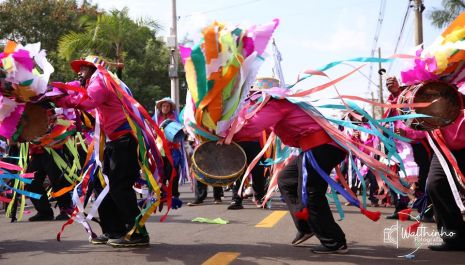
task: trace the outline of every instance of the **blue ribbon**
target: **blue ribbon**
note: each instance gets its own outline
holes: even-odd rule
[[[331,194],[337,210],[340,217],[340,220],[343,220],[345,218],[345,214],[342,208],[341,203],[335,190],[333,189],[331,189]]]
[[[367,205],[366,200],[366,184],[364,178],[356,165],[352,155],[351,153],[349,156],[349,160],[350,159],[352,164],[354,165],[353,168],[356,173],[357,176],[361,183],[362,187],[362,204],[365,209]]]
[[[355,62],[359,62],[380,63],[384,63],[391,62],[395,60],[395,58],[388,58],[368,57],[356,57],[358,58],[354,58],[345,60],[335,61],[328,64],[316,70],[323,72],[340,64],[344,62],[350,62],[348,61]],[[287,88],[291,88],[297,84],[298,83],[312,76],[314,76],[310,74],[302,77],[293,84],[288,86]]]
[[[308,150],[310,151],[304,152],[304,153],[302,161],[302,176],[301,199],[304,206],[304,207],[308,207],[308,199],[307,186],[308,174],[306,165],[307,165],[306,153],[312,151]]]
[[[325,172],[320,168],[311,150],[307,150],[309,151],[304,152],[303,159],[303,167],[302,169],[304,174],[306,174],[306,171],[304,171],[305,166],[307,163],[308,160],[317,173],[330,185],[330,187],[338,192],[347,200],[353,205],[360,207],[359,201],[355,198],[354,198],[341,186],[336,182]],[[303,180],[302,187],[306,182],[306,178],[304,182]]]
[[[33,179],[25,178],[22,177],[18,174],[14,174],[10,173],[5,170],[4,171],[8,173],[6,173],[0,174],[0,179],[17,179],[22,182],[26,184],[31,184],[32,180]]]
[[[0,186],[4,186],[8,189],[12,190],[19,194],[24,195],[28,197],[36,199],[41,199],[39,198],[43,195],[35,193],[23,190],[17,189],[13,187],[10,186],[6,183],[0,179]]]

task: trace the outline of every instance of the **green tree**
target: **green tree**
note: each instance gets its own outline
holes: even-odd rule
[[[155,100],[169,93],[169,79],[167,73],[167,66],[169,62],[169,51],[163,42],[157,40],[156,35],[157,31],[160,27],[156,21],[133,21],[128,15],[128,8],[121,10],[113,10],[108,13],[100,14],[95,22],[85,25],[85,31],[81,32],[71,32],[61,37],[59,41],[59,55],[66,60],[70,60],[90,54],[100,55],[111,63],[124,63],[124,72],[122,79],[131,89],[136,99],[149,110],[153,109]]]
[[[458,16],[465,10],[465,2],[461,0],[442,0],[443,9],[438,9],[436,8],[427,15],[431,20],[432,25],[436,26],[438,28],[443,28],[449,24]]]
[[[75,0],[7,0],[0,4],[0,30],[2,39],[10,39],[24,43],[30,43],[41,42],[42,48],[48,51],[55,51],[58,45],[57,41],[62,35],[72,31],[78,31],[81,27],[80,23],[83,17],[96,17],[98,13],[96,6],[89,5],[85,0],[79,7]]]
[[[76,0],[5,0],[0,5],[0,39],[10,39],[24,44],[29,43],[41,42],[41,47],[47,51],[47,56],[54,67],[56,72],[50,77],[54,80],[69,80],[75,76],[69,69],[69,62],[59,57],[57,52],[58,40],[62,35],[72,31],[79,32],[86,21],[95,20],[99,13],[97,5],[92,5],[85,1],[78,5]]]

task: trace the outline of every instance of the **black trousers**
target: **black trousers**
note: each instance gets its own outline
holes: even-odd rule
[[[255,165],[251,172],[252,176],[252,187],[255,192],[255,196],[258,201],[261,201],[265,195],[265,175],[264,177],[265,167],[259,164],[260,162]],[[247,158],[247,165],[249,165],[262,149],[258,141],[252,141],[248,142],[237,142],[244,150],[246,154]],[[239,189],[242,179],[243,178],[239,178],[234,184],[232,190],[232,200],[237,203],[242,203],[242,197],[239,196]],[[259,161],[264,162],[264,158]]]
[[[369,169],[366,175],[366,179],[368,180],[369,184],[369,200],[370,200],[372,204],[374,204],[378,203],[379,199],[376,197],[375,196],[379,188],[377,183],[376,178],[371,169]]]
[[[431,163],[431,158],[429,155],[427,150],[423,144],[419,143],[412,144],[414,159],[417,164],[418,164],[419,168],[419,176],[418,185],[416,191],[417,199],[421,198],[421,196],[426,196],[426,201],[424,209],[420,208],[417,210],[426,217],[433,217],[434,210],[430,210],[425,212],[427,205],[431,204],[431,200],[429,196],[425,195],[426,189],[426,183]]]
[[[202,202],[206,199],[208,190],[208,186],[199,181],[196,181],[195,186],[195,200],[201,202]],[[213,187],[213,195],[215,200],[221,200],[221,198],[223,194],[223,188],[221,187]]]
[[[308,175],[306,184],[308,197],[307,200],[307,205],[309,212],[309,217],[308,222],[311,228],[323,245],[329,248],[337,248],[346,242],[345,235],[339,225],[335,222],[326,197],[326,193],[328,185],[327,183],[312,166],[309,161],[305,165]],[[344,151],[339,148],[329,144],[325,144],[312,149],[313,154],[320,168],[329,175],[335,166],[342,162],[346,155]],[[292,199],[298,198],[301,188],[301,183],[303,176],[301,167],[304,153],[301,153],[297,158],[298,175],[293,175],[296,179],[298,176],[297,195],[292,198],[294,191],[295,184],[290,186],[284,185],[279,186],[281,193],[287,194]],[[286,176],[285,178],[293,178],[289,176],[295,174],[295,169],[282,174]],[[298,206],[292,204],[289,208]]]
[[[429,157],[428,152],[423,144],[419,143],[416,143],[412,144],[413,153],[415,162],[418,164],[419,168],[419,172],[418,189],[424,192],[426,188],[426,182],[430,168],[431,161],[431,157]]]
[[[108,233],[112,235],[122,235],[128,232],[134,226],[136,218],[140,213],[137,203],[136,194],[132,187],[139,176],[139,172],[140,168],[138,163],[137,144],[135,140],[130,136],[124,136],[122,138],[105,143],[103,167],[103,173],[108,176],[110,189],[109,192],[102,201],[98,209],[100,219],[100,223],[103,233]],[[98,178],[94,178],[94,187],[99,194],[102,190],[102,186]]]
[[[38,199],[31,198],[31,201],[38,213],[44,215],[53,216],[54,214],[47,197],[44,185],[45,178],[48,176],[53,191],[55,192],[69,185],[70,185],[64,177],[62,172],[58,167],[54,161],[52,155],[45,151],[42,153],[32,154],[27,170],[28,173],[35,172],[34,178],[31,184],[25,185],[25,190],[43,195]],[[59,208],[64,210],[72,207],[72,203],[71,194],[68,192],[57,198],[56,197]],[[59,155],[63,156],[62,150],[55,150]]]
[[[167,157],[165,155],[163,158],[163,164],[164,162],[163,168],[165,176],[164,180],[163,181],[165,185],[168,185],[170,181],[172,171],[172,167]],[[177,197],[181,196],[180,195],[179,188],[179,178],[180,172],[177,172],[176,176],[174,176],[172,186],[171,185],[172,196]],[[178,166],[176,170],[180,170]]]
[[[465,223],[460,210],[456,204],[447,180],[447,177],[435,153],[433,155],[430,168],[426,185],[427,192],[433,204],[433,208],[438,231],[441,232],[441,230],[448,233],[453,232],[454,236],[450,237],[444,236],[442,238],[445,243],[453,245],[461,245],[465,244]],[[461,171],[465,173],[465,149],[453,152]],[[456,186],[460,189],[459,185]]]
[[[301,165],[298,165],[299,158],[295,157],[285,166],[278,176],[278,185],[281,195],[288,207],[295,226],[299,232],[304,233],[311,233],[312,229],[308,220],[303,220],[295,218],[295,213],[303,209],[304,207],[301,201],[301,180],[298,176],[300,171]]]

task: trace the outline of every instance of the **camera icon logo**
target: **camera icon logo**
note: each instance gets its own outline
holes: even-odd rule
[[[388,244],[392,244],[396,246],[396,248],[398,248],[399,242],[399,227],[398,222],[390,227],[384,228],[383,234],[384,236],[384,243]]]

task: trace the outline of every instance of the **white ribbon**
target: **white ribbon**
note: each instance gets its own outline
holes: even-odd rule
[[[429,134],[427,134],[428,141],[430,145],[433,149],[439,160],[439,161],[442,166],[445,173],[455,201],[458,207],[461,211],[465,211],[465,208],[463,203],[452,175],[448,164],[446,160],[433,141]]]

